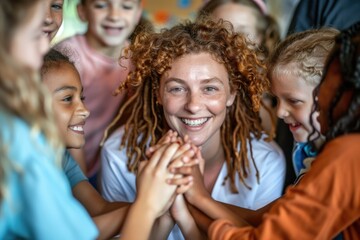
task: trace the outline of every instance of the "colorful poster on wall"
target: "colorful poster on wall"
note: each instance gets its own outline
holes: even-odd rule
[[[146,0],[143,2],[144,10],[144,16],[150,21],[154,24],[154,28],[158,30],[165,27],[170,27],[183,20],[188,19],[194,19],[196,16],[198,11],[205,0]]]

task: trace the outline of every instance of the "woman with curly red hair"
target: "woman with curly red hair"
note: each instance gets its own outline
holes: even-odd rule
[[[197,193],[199,183],[203,184],[214,199],[221,202],[251,209],[258,209],[280,196],[282,192],[285,172],[285,161],[282,153],[264,132],[259,115],[260,100],[263,93],[268,90],[269,85],[264,64],[251,45],[244,36],[233,31],[231,25],[221,20],[217,22],[207,19],[199,19],[195,23],[186,22],[158,33],[148,32],[140,33],[126,52],[133,64],[133,69],[118,90],[128,89],[132,95],[122,108],[108,129],[109,138],[105,141],[102,151],[102,186],[103,196],[110,201],[123,201],[134,202],[136,195],[136,173],[140,161],[146,158],[146,149],[157,142],[170,128],[183,138],[188,138],[190,142],[201,149],[201,156],[205,161],[202,179],[194,178],[193,194]],[[176,222],[185,236],[191,236],[192,228],[190,212],[186,211],[183,195],[179,195],[169,209],[169,214],[164,214],[159,220],[159,224],[170,230]],[[178,239],[182,237],[177,226],[168,239]],[[123,114],[127,113],[124,121]],[[123,122],[124,126],[118,127]]]

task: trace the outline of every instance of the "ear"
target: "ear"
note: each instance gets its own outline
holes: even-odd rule
[[[85,6],[83,4],[79,3],[77,5],[77,12],[79,17],[81,21],[85,22],[89,21],[87,19],[86,9],[85,11]]]
[[[231,94],[226,103],[227,108],[228,107],[232,106],[232,105],[234,102],[236,96],[236,92],[235,92]]]

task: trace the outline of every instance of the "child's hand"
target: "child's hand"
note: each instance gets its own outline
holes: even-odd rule
[[[181,223],[179,222],[185,223],[186,221],[190,216],[190,218],[192,217],[188,209],[183,195],[181,194],[182,195],[177,195],[174,201],[172,207],[171,205],[170,211],[171,215],[176,222],[177,223]]]
[[[202,158],[200,149],[195,147],[194,151],[196,151],[194,155],[184,154],[182,158],[181,157],[181,162],[179,162],[175,160],[169,165],[169,171],[175,174],[174,178],[168,180],[168,183],[174,185],[178,185],[177,194],[181,194],[184,193],[191,187],[193,178],[191,178],[191,183],[190,181],[188,185],[183,180],[176,177],[177,176],[192,176],[194,169],[193,169],[195,165],[199,165],[199,167],[201,174],[201,176],[204,170],[204,159]],[[201,177],[200,175],[201,179],[203,179],[202,175]]]
[[[186,199],[189,203],[193,204],[198,201],[199,201],[204,197],[210,197],[210,194],[206,188],[204,183],[204,179],[202,175],[201,170],[199,165],[196,165],[192,167],[192,171],[191,175],[193,178],[191,187],[184,193],[184,195]],[[174,173],[178,174],[177,170]]]
[[[147,158],[151,158],[152,154],[165,144],[178,142],[181,143],[183,143],[182,142],[181,138],[178,137],[178,133],[172,130],[169,130],[165,135],[161,137],[161,138],[156,144],[156,145],[150,147],[146,150],[145,154]]]
[[[153,153],[151,158],[140,166],[137,181],[137,186],[138,186],[136,202],[143,204],[147,208],[154,213],[157,217],[161,216],[164,212],[168,210],[172,203],[176,195],[176,185],[169,185],[166,180],[171,178],[175,176],[168,171],[168,165],[173,158],[176,152],[180,147],[178,143],[169,143],[161,146],[157,151]]]

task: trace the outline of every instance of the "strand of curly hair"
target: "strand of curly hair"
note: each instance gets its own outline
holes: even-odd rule
[[[339,53],[339,58],[342,71],[343,83],[332,100],[329,113],[328,111],[329,126],[333,126],[326,135],[327,141],[331,140],[340,135],[348,133],[360,132],[360,120],[359,116],[360,96],[360,63],[359,50],[358,46],[360,41],[360,37],[358,35],[360,32],[360,22],[340,34],[337,38],[337,49],[335,49],[335,53]],[[335,122],[333,118],[334,110],[344,92],[350,89],[354,92],[348,108],[347,114],[343,116]],[[356,42],[357,46],[353,43]]]

